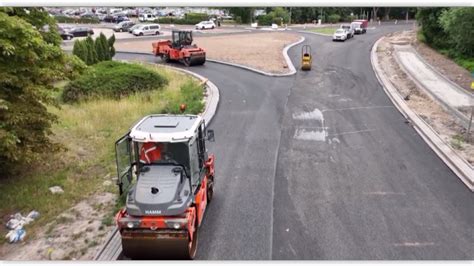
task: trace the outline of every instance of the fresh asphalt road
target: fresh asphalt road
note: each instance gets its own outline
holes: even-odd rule
[[[408,25],[385,25],[342,43],[333,43],[329,37],[306,34],[306,43],[313,47],[313,71],[299,72],[294,76],[283,78],[271,78],[236,68],[208,62],[205,66],[190,69],[208,78],[219,87],[221,97],[217,113],[210,125],[216,132],[216,143],[210,143],[208,149],[216,155],[216,191],[199,234],[198,259],[451,259],[473,259],[474,196],[430,149],[394,107],[377,81],[370,64],[370,50],[374,42],[383,34],[409,27]],[[116,58],[160,62],[152,56],[117,53]],[[295,67],[299,67],[300,45],[289,51]]]

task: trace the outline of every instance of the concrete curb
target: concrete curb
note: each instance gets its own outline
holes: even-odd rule
[[[415,78],[415,74],[408,70],[406,66],[401,61],[399,53],[400,49],[398,48],[394,48],[395,52],[394,57],[399,66],[415,84],[418,87],[422,89],[435,101],[442,106],[444,110],[450,113],[454,116],[457,121],[466,129],[468,128],[469,118],[460,111],[444,102],[440,97],[433,93],[424,85],[417,79]],[[447,80],[442,74],[440,77],[445,80]],[[436,71],[435,73],[439,75]],[[447,82],[452,84],[449,81]],[[422,60],[421,58],[420,56],[420,60]],[[425,61],[421,61],[425,63]]]
[[[274,77],[281,77],[290,76],[296,74],[297,71],[288,55],[288,50],[294,46],[295,46],[305,41],[305,37],[302,36],[298,41],[286,46],[283,50],[282,52],[286,62],[290,70],[290,72],[282,74],[272,73],[267,72],[260,70],[247,66],[239,64],[227,62],[219,60],[211,59],[206,59],[207,61],[222,64],[236,67],[255,72],[262,75]]]
[[[388,96],[395,106],[405,118],[411,122],[414,128],[422,138],[440,158],[458,177],[473,193],[474,191],[474,170],[472,166],[454,150],[434,131],[432,127],[428,124],[407,106],[403,98],[389,79],[383,74],[376,53],[379,43],[385,37],[382,37],[374,44],[371,50],[371,64],[375,74],[379,82]]]

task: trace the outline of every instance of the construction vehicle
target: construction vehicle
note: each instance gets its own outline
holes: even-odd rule
[[[311,46],[307,45],[303,45],[302,48],[302,54],[301,69],[304,70],[311,70],[312,65],[312,61]]]
[[[133,259],[191,259],[195,258],[198,241],[197,231],[203,220],[204,214],[208,205],[212,201],[214,190],[214,155],[208,153],[206,149],[206,141],[214,141],[214,130],[205,130],[205,122],[199,115],[149,115],[140,120],[131,130],[116,142],[116,159],[120,194],[126,196],[125,205],[116,215],[115,219],[121,236],[122,253],[125,257]],[[160,157],[149,158],[150,145],[159,149]]]
[[[177,61],[182,62],[185,66],[202,65],[206,62],[206,54],[205,50],[192,43],[193,43],[192,31],[180,31],[172,30],[172,40],[160,41],[152,43],[153,51],[154,56],[160,56],[163,62]]]

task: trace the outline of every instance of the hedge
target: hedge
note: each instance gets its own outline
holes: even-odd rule
[[[137,64],[132,64],[113,61],[104,61],[94,65],[85,73],[67,85],[63,91],[62,98],[64,102],[75,102],[96,97],[119,98],[138,92],[157,89],[161,89],[168,84],[168,80],[164,77],[156,72]]]
[[[72,23],[79,24],[77,23],[84,24],[96,24],[100,23],[100,20],[97,18],[78,18],[63,16],[55,16],[56,21],[59,23]]]

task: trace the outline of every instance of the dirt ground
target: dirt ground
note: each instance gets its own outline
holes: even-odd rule
[[[406,101],[409,107],[419,115],[423,119],[453,148],[472,165],[474,162],[474,147],[472,139],[469,143],[464,140],[465,129],[460,125],[456,123],[452,116],[441,107],[441,105],[431,99],[422,89],[418,88],[405,73],[400,68],[393,55],[394,51],[392,42],[406,42],[413,43],[415,40],[415,35],[413,31],[404,31],[388,35],[378,46],[377,55],[382,69],[396,87],[403,97],[406,97]],[[431,59],[422,54],[427,61],[432,60],[440,65],[446,66],[451,63],[442,60],[442,56],[435,59]],[[453,70],[448,73],[455,75],[456,71],[453,66]],[[445,57],[444,60],[450,60]],[[453,76],[446,75],[450,78]]]
[[[204,48],[207,54],[207,58],[240,64],[248,66],[271,73],[285,73],[290,72],[282,54],[284,47],[299,40],[299,36],[293,34],[277,32],[264,32],[266,33],[242,34],[202,37],[196,37],[194,41],[197,45]],[[144,41],[123,42],[115,44],[115,50],[120,51],[151,52],[153,39]]]
[[[24,241],[11,244],[5,244],[0,247],[0,258],[3,260],[92,260],[103,244],[108,234],[113,230],[114,226],[113,220],[110,220],[109,225],[105,225],[103,220],[107,218],[111,219],[111,211],[114,205],[116,196],[111,193],[101,193],[77,204],[57,217],[54,221],[46,225],[39,233],[32,237],[28,233],[28,228],[26,227],[27,234]]]

